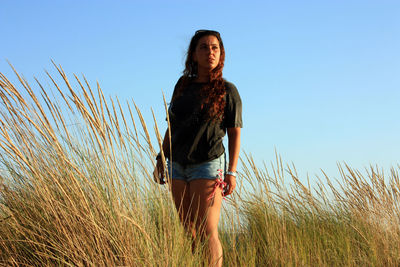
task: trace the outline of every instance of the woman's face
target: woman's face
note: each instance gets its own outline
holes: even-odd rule
[[[220,54],[221,54],[219,42],[216,36],[211,35],[207,35],[200,38],[194,52],[193,57],[194,62],[197,62],[199,70],[210,71],[217,67],[220,59]]]

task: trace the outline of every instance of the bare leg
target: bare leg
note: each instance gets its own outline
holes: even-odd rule
[[[189,184],[185,181],[172,179],[172,183],[171,188],[174,201],[180,220],[185,228],[191,235],[193,240],[195,239],[196,233],[190,210],[191,204],[191,199],[190,195]]]
[[[222,197],[220,188],[216,188],[214,197],[210,199],[214,191],[214,188],[216,181],[207,179],[196,179],[189,183],[190,194],[193,198],[192,211],[195,216],[195,225],[197,230],[203,237],[208,239],[210,262],[210,266],[215,266],[219,267],[222,266],[222,255],[223,253],[218,234],[218,224],[220,216]]]

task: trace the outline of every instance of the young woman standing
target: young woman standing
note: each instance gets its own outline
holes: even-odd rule
[[[171,179],[171,188],[173,197],[180,219],[187,230],[192,233],[193,238],[199,236],[208,240],[211,266],[222,266],[222,248],[218,234],[218,224],[220,216],[222,197],[231,194],[236,186],[236,171],[240,147],[240,133],[242,125],[242,105],[240,96],[235,86],[222,78],[222,71],[224,66],[225,52],[222,40],[218,32],[209,30],[198,30],[192,38],[189,47],[183,75],[178,81],[175,87],[169,109],[171,140],[170,144],[168,129],[166,132],[163,143],[163,154],[168,158],[172,155],[172,159],[168,160],[168,168]],[[227,132],[228,138],[229,161],[227,165],[223,138]],[[161,174],[164,168],[160,154],[157,157],[157,168]]]

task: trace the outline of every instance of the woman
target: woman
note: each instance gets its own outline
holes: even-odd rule
[[[222,266],[222,247],[218,235],[218,223],[220,215],[222,196],[226,196],[232,193],[236,185],[236,170],[240,147],[240,132],[242,125],[241,106],[241,99],[235,86],[222,78],[222,71],[224,66],[225,52],[219,32],[208,30],[198,30],[192,38],[189,47],[183,75],[176,84],[169,108],[169,112],[171,132],[171,144],[168,129],[166,132],[163,143],[163,153],[168,159],[168,169],[171,179],[171,189],[173,197],[180,219],[187,230],[192,234],[193,238],[199,237],[208,239],[210,258],[210,263],[214,266]],[[229,163],[226,169],[225,158],[225,151],[222,140],[226,132],[228,136]],[[164,168],[161,158],[161,153],[157,157],[157,167],[160,174]]]

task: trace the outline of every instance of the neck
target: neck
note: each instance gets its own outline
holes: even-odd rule
[[[200,70],[199,68],[197,76],[195,80],[198,82],[209,82],[210,80],[210,72],[208,71]]]

